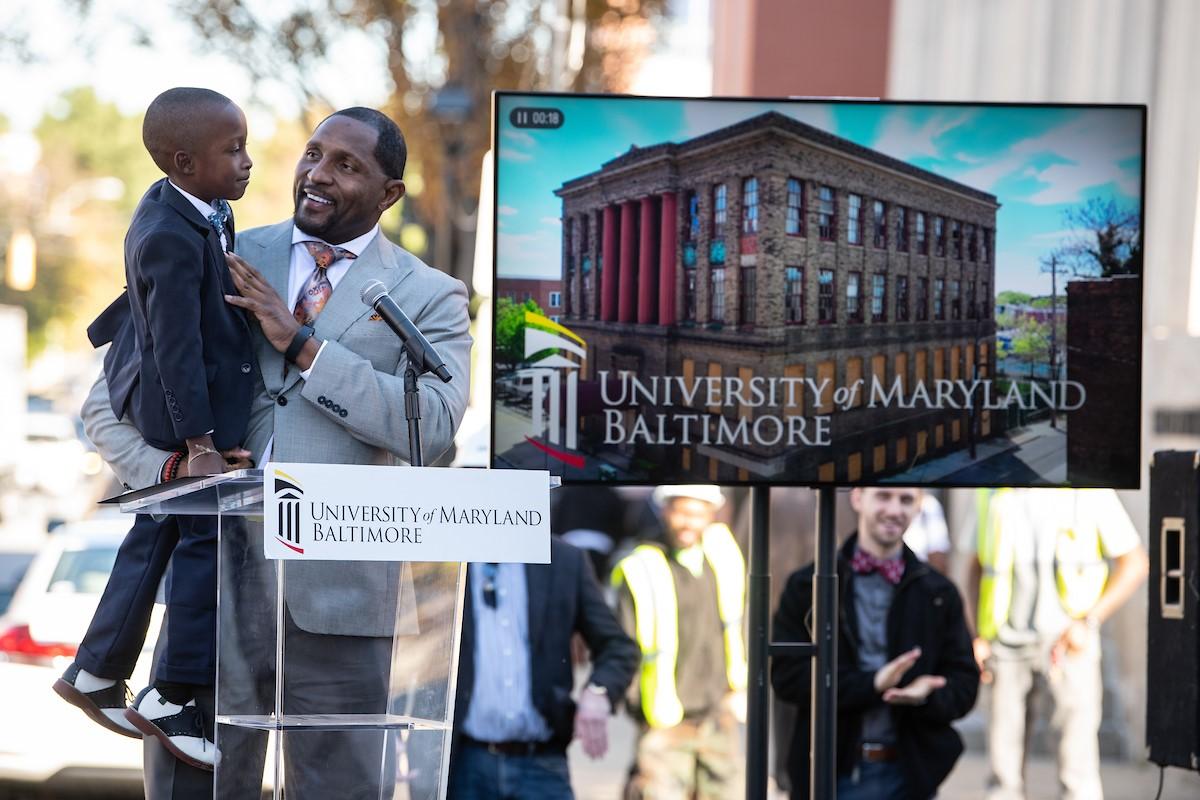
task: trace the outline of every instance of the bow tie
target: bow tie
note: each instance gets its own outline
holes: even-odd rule
[[[902,579],[905,569],[905,564],[903,558],[887,559],[879,559],[860,549],[855,551],[851,564],[853,571],[858,574],[865,575],[877,571],[885,580],[894,585],[898,584]]]

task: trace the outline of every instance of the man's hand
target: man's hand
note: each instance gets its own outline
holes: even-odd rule
[[[281,353],[285,352],[300,326],[277,292],[255,268],[235,254],[226,252],[226,259],[235,285],[241,295],[225,295],[226,302],[251,312],[257,319],[263,334],[274,348]]]
[[[944,677],[935,675],[922,675],[917,677],[905,687],[891,688],[884,692],[883,699],[887,703],[895,705],[918,705],[923,704],[932,692],[945,686],[947,681]]]
[[[1074,656],[1082,652],[1087,648],[1089,639],[1089,630],[1085,621],[1076,619],[1072,621],[1062,633],[1051,650],[1051,666],[1059,666],[1065,657]]]
[[[606,753],[608,747],[607,734],[607,722],[612,708],[607,695],[594,692],[589,689],[584,690],[580,695],[575,716],[574,735],[581,743],[586,754],[593,759],[598,759]]]
[[[982,637],[974,637],[972,644],[973,654],[979,670],[982,683],[986,684],[990,684],[992,680],[992,674],[986,663],[991,656],[991,650],[990,641]]]
[[[920,647],[914,647],[887,663],[877,671],[874,677],[874,687],[876,692],[884,693],[897,686],[903,676],[915,663],[921,655]]]
[[[235,447],[220,451],[225,461],[225,471],[228,472],[244,469],[254,468],[254,464],[251,452],[245,448],[239,447]]]

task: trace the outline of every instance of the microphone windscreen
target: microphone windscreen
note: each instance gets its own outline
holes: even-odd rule
[[[362,302],[367,305],[373,307],[378,300],[387,293],[385,285],[380,280],[373,280],[366,284],[363,288],[360,295]]]

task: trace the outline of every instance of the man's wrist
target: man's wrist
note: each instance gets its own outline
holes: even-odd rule
[[[300,371],[304,372],[312,368],[321,349],[323,341],[315,339],[315,336],[310,336],[304,343],[294,362]]]
[[[310,342],[315,332],[311,326],[305,325],[300,325],[293,335],[287,347],[283,350],[283,354],[286,361],[298,364],[297,360],[305,346]]]

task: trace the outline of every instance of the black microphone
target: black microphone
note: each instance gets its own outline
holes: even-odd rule
[[[444,382],[448,382],[453,378],[445,366],[444,361],[433,346],[389,295],[383,283],[374,279],[362,289],[361,298],[364,303],[373,308],[395,333],[399,336],[408,352],[410,360],[420,373],[430,371]]]

